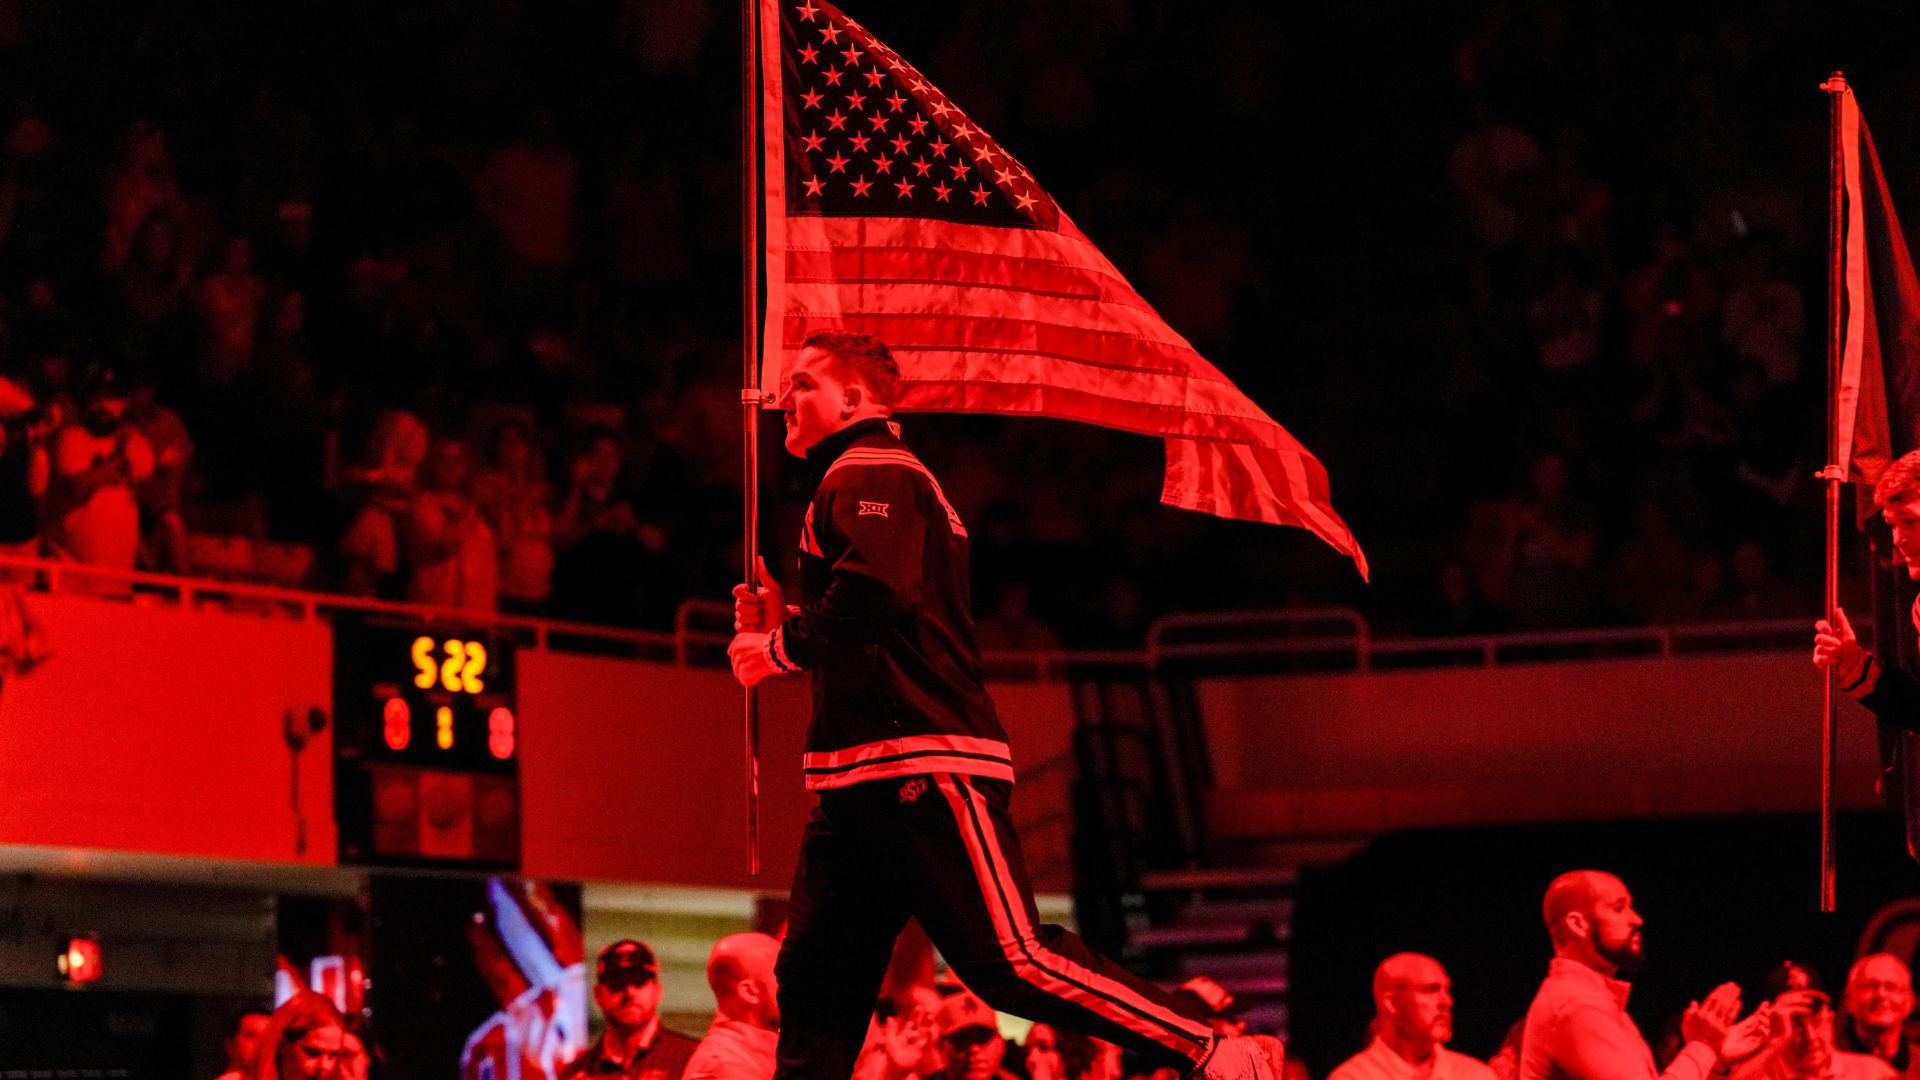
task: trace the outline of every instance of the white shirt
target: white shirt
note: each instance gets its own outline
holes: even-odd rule
[[[1430,1072],[1422,1073],[1376,1036],[1365,1049],[1341,1064],[1330,1074],[1327,1080],[1446,1080],[1494,1080],[1494,1072],[1481,1061],[1436,1045]]]
[[[778,1031],[717,1015],[706,1035],[689,1060],[681,1080],[771,1080],[775,1070]]]
[[[1608,977],[1573,959],[1555,958],[1528,1012],[1523,1033],[1518,1080],[1656,1080],[1704,1080],[1717,1061],[1715,1050],[1702,1042],[1688,1042],[1662,1074],[1656,1070],[1652,1051],[1625,1009],[1630,984]]]

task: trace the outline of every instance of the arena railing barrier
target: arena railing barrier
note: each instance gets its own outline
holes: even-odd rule
[[[1804,647],[1814,615],[1803,618],[1421,638],[1378,638],[1363,612],[1343,606],[1168,614],[1150,624],[1143,650],[1065,650],[988,652],[982,657],[992,678],[1047,684],[1071,679],[1075,673],[1133,667],[1227,674],[1385,671],[1445,667],[1486,667],[1555,660],[1682,656]],[[724,667],[732,620],[732,602],[691,598],[678,606],[672,631],[640,630],[496,612],[381,600],[253,583],[120,569],[47,558],[0,555],[0,580],[39,591],[137,603],[166,603],[189,609],[214,606],[228,612],[319,621],[338,613],[380,614],[442,624],[486,625],[527,647],[601,653],[688,667]]]

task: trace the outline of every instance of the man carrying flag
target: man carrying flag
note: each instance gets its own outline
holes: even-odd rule
[[[801,532],[797,605],[757,566],[758,583],[737,586],[732,668],[742,685],[805,670],[813,682],[813,713],[804,761],[807,786],[821,798],[803,840],[778,974],[782,1023],[776,1080],[847,1080],[855,1063],[896,936],[915,917],[967,987],[997,1008],[1106,1039],[1193,1080],[1279,1080],[1285,1050],[1273,1036],[1216,1036],[1206,1022],[1059,927],[1040,925],[1008,809],[1014,775],[1010,749],[984,686],[970,612],[967,526],[891,420],[897,410],[975,411],[1076,420],[1164,438],[1168,461],[1161,501],[1217,515],[1308,528],[1368,572],[1358,544],[1331,505],[1324,467],[1165,323],[1017,161],[899,55],[825,0],[755,0],[747,84],[758,88],[757,124],[747,124],[757,211],[744,216],[749,236],[763,219],[766,311],[763,353],[752,318],[746,337],[763,370],[742,389],[749,416],[748,523],[753,521],[752,415],[763,387],[779,381],[788,452],[805,457],[821,476]],[[748,258],[742,288],[753,312],[758,262]]]
[[[1006,738],[986,690],[969,612],[968,531],[928,469],[907,449],[891,416],[899,390],[900,368],[885,344],[869,335],[828,330],[810,335],[782,383],[786,449],[822,474],[802,528],[798,604],[790,608],[778,583],[735,587],[737,633],[728,650],[736,678],[749,688],[771,676],[807,671],[813,679],[813,713],[804,760],[807,787],[820,797],[805,834],[791,893],[789,927],[777,964],[781,1022],[776,1080],[846,1080],[853,1070],[896,939],[910,917],[917,920],[966,986],[996,1008],[1104,1038],[1196,1080],[1280,1080],[1284,1050],[1272,1036],[1215,1037],[1206,1021],[1181,1014],[1171,995],[1135,977],[1058,926],[1040,925],[1009,810],[1014,771]]]

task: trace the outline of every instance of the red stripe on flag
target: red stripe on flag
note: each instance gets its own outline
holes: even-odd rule
[[[788,255],[788,281],[795,284],[822,282],[848,286],[877,285],[936,285],[991,286],[1043,296],[1123,305],[1151,313],[1151,308],[1124,280],[1099,270],[1065,264],[1053,259],[976,253],[943,248],[860,247],[825,250],[793,250]]]
[[[818,217],[797,214],[785,216],[787,246],[793,250],[825,250],[854,247],[893,247],[955,250],[1017,258],[1043,258],[1100,271],[1124,280],[1124,276],[1063,216],[1058,230],[1015,228],[966,225],[935,219],[908,217]]]
[[[1160,373],[1184,379],[1232,385],[1188,346],[1143,340],[1125,333],[1064,325],[1055,321],[1004,315],[857,310],[833,316],[789,314],[781,333],[795,350],[808,334],[824,328],[856,329],[883,337],[895,353],[937,354],[976,354],[984,374],[998,378],[1001,371],[1020,372],[1007,362],[1011,356],[1029,356],[1050,361],[1090,366],[1114,372]],[[923,372],[903,367],[902,376],[909,381],[919,379]]]

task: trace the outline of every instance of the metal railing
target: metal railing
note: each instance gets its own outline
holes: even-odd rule
[[[1804,647],[1810,635],[1812,618],[1428,638],[1376,638],[1365,615],[1353,608],[1323,607],[1163,615],[1150,626],[1144,650],[987,651],[982,661],[995,679],[1049,683],[1100,669],[1217,666],[1239,671],[1278,670],[1364,673],[1427,667],[1494,666],[1542,660],[1680,656]],[[251,583],[122,569],[44,558],[0,555],[0,579],[48,591],[194,609],[217,604],[222,610],[318,620],[340,613],[391,615],[435,623],[487,626],[537,650],[606,652],[687,667],[724,667],[732,628],[732,603],[692,598],[677,608],[672,631],[638,630],[489,611],[380,600]]]
[[[628,653],[640,658],[671,660],[678,652],[673,634],[509,614],[500,612],[381,600],[242,582],[137,571],[59,560],[8,555],[0,557],[0,578],[51,593],[123,601],[139,605],[163,604],[190,610],[216,605],[224,611],[289,617],[302,621],[322,620],[341,613],[400,616],[424,622],[490,627],[540,651],[561,646]]]
[[[1147,637],[1145,661],[1156,670],[1175,664],[1244,663],[1266,660],[1311,661],[1311,670],[1360,672],[1427,667],[1492,666],[1545,660],[1683,656],[1802,647],[1810,641],[1813,617],[1640,627],[1604,628],[1424,638],[1376,638],[1361,611],[1334,607],[1168,615],[1151,624]]]

